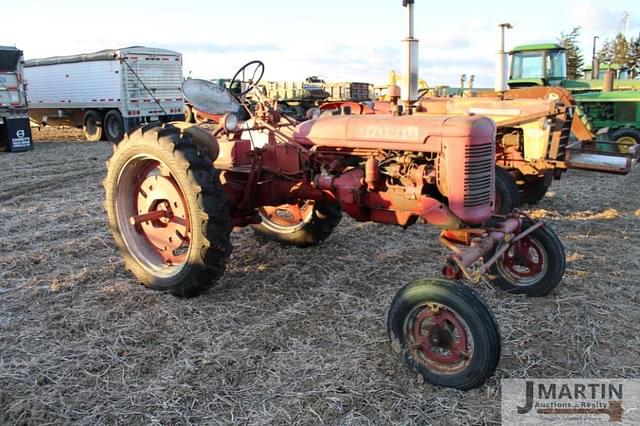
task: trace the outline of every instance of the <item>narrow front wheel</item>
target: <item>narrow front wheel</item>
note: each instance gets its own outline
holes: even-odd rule
[[[429,279],[415,282],[404,287],[396,294],[388,315],[388,331],[392,347],[401,360],[424,377],[431,384],[465,390],[479,386],[494,373],[499,361],[501,344],[499,329],[496,320],[488,307],[478,294],[461,283],[442,279]]]
[[[490,269],[491,282],[507,292],[517,294],[525,294],[529,296],[538,297],[547,295],[561,282],[566,266],[564,247],[554,231],[545,226],[535,230],[525,237],[512,245],[496,262]],[[523,219],[522,231],[529,229],[535,223],[528,219]]]

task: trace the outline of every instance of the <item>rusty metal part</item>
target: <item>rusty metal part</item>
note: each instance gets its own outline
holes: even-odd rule
[[[501,256],[515,244],[522,240],[537,229],[543,226],[542,222],[535,223],[524,231],[517,232],[521,227],[522,222],[520,218],[520,214],[516,212],[511,217],[507,217],[493,229],[487,229],[483,235],[477,235],[479,231],[472,231],[477,236],[464,235],[464,230],[459,230],[455,233],[448,231],[442,231],[440,238],[440,242],[453,252],[447,259],[443,272],[445,276],[451,278],[463,276],[473,282],[479,282],[482,277]],[[492,257],[474,271],[469,271],[469,267],[490,252],[497,247]],[[467,246],[460,246],[466,242]]]
[[[405,330],[409,343],[409,351],[416,361],[427,364],[429,368],[441,373],[450,374],[464,370],[468,365],[472,357],[474,350],[473,340],[469,338],[469,328],[465,321],[454,311],[443,305],[431,303],[420,308],[412,314],[407,324]]]

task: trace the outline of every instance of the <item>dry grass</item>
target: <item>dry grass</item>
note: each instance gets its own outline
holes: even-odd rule
[[[39,143],[33,152],[0,155],[0,424],[76,423],[151,424],[233,423],[262,424],[499,423],[499,379],[518,377],[636,377],[640,375],[639,298],[640,201],[637,188],[640,171],[624,177],[571,172],[552,187],[552,192],[533,212],[557,229],[566,246],[569,267],[562,286],[548,298],[530,299],[506,295],[483,285],[478,288],[495,312],[502,330],[504,354],[495,377],[480,389],[464,392],[429,386],[392,356],[385,331],[386,312],[397,289],[411,280],[437,274],[443,256],[433,228],[417,226],[405,231],[392,227],[344,220],[335,234],[322,246],[303,250],[260,241],[246,230],[234,235],[234,251],[225,277],[213,291],[193,300],[181,300],[142,288],[125,271],[107,232],[100,184],[111,147],[105,143],[67,142]],[[68,139],[76,133],[50,134],[36,134],[37,139]]]

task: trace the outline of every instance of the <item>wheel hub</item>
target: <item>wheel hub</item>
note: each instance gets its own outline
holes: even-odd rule
[[[541,249],[528,238],[525,238],[513,244],[515,245],[505,253],[503,257],[503,264],[515,276],[525,278],[532,277],[540,273],[543,269],[544,259]]]
[[[416,314],[411,332],[413,336],[415,355],[424,360],[436,371],[445,372],[457,371],[464,366],[471,352],[470,344],[465,327],[457,317],[454,312],[443,306],[430,304],[426,306]]]
[[[135,226],[138,233],[144,235],[149,244],[158,252],[165,264],[173,265],[181,262],[186,255],[186,251],[182,249],[189,244],[190,232],[189,220],[180,191],[175,182],[170,176],[148,175],[138,187],[136,200],[137,204],[137,215],[131,217],[130,222]]]

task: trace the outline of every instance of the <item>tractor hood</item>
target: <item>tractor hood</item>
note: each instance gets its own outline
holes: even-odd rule
[[[477,116],[436,116],[414,115],[396,117],[391,115],[346,115],[309,120],[298,125],[293,136],[295,141],[300,144],[341,148],[356,148],[415,151],[422,152],[440,152],[442,139],[453,138],[471,138],[476,143],[485,143],[493,141],[495,137],[495,123],[489,118]]]

